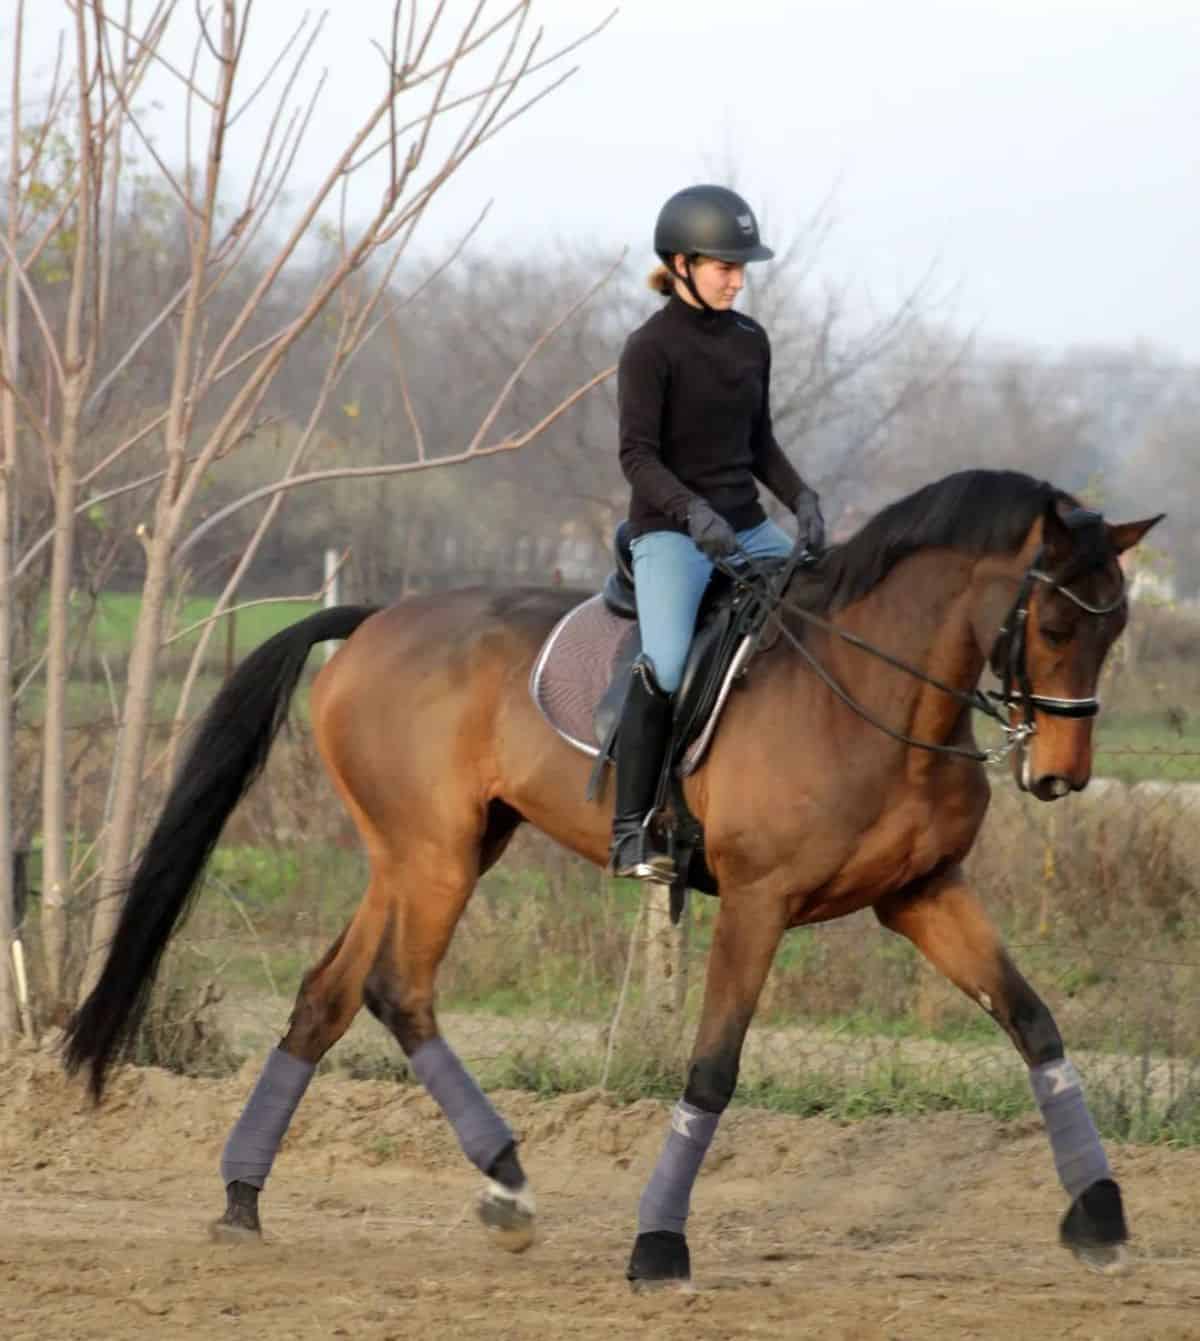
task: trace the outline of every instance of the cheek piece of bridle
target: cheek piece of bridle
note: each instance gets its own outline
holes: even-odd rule
[[[1124,586],[1113,601],[1103,606],[1092,605],[1038,567],[1042,553],[1040,549],[1023,577],[1013,604],[1007,615],[995,642],[989,660],[993,670],[1002,680],[1000,691],[989,691],[989,696],[1008,707],[1021,709],[1026,738],[1035,732],[1034,709],[1048,715],[1069,718],[1085,718],[1094,716],[1100,711],[1100,700],[1094,696],[1083,698],[1063,698],[1037,694],[1033,690],[1027,666],[1027,633],[1030,600],[1035,583],[1043,583],[1086,613],[1095,616],[1106,616],[1120,609],[1126,598]]]

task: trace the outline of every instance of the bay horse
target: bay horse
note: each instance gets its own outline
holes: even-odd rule
[[[1060,489],[1017,472],[976,470],[951,474],[886,507],[814,567],[794,572],[776,609],[781,636],[753,659],[701,766],[684,782],[686,803],[704,827],[709,890],[719,898],[697,1035],[662,1153],[641,1198],[628,1278],[639,1285],[687,1279],[691,1269],[685,1230],[693,1184],[720,1117],[735,1090],[743,1041],[784,931],[870,908],[1000,1024],[1026,1064],[1068,1205],[1058,1236],[1089,1267],[1118,1268],[1128,1234],[1120,1194],[1053,1017],[1015,966],[961,867],[983,821],[990,790],[970,718],[988,662],[1003,678],[1000,713],[1010,731],[1015,785],[1045,802],[1087,786],[1098,681],[1104,659],[1128,618],[1120,556],[1161,518],[1112,525]],[[359,908],[321,960],[303,976],[288,1027],[230,1135],[221,1163],[227,1205],[213,1232],[232,1239],[260,1235],[259,1198],[278,1146],[315,1066],[365,1005],[394,1036],[485,1180],[478,1214],[501,1246],[520,1251],[534,1238],[535,1203],[510,1131],[439,1032],[435,1009],[436,973],[474,886],[525,821],[600,866],[607,858],[612,804],[585,800],[590,760],[559,737],[536,710],[528,688],[531,667],[552,627],[583,595],[559,589],[463,590],[410,599],[386,609],[342,607],[314,614],[272,637],[242,663],[208,708],[132,877],[101,978],[68,1026],[64,1061],[71,1071],[88,1064],[95,1100],[136,1024],[166,943],[180,922],[229,813],[263,766],[313,644],[348,639],[314,679],[311,716],[320,756],[369,853],[370,880]]]

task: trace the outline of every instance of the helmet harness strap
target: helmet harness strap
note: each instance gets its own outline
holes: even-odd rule
[[[716,310],[707,303],[701,295],[695,282],[692,268],[693,256],[685,254],[684,259],[684,276],[682,277],[687,288],[700,307],[707,312],[712,312]]]

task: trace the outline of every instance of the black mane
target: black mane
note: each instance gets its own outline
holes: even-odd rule
[[[900,560],[921,549],[931,547],[952,548],[978,555],[1018,550],[1030,528],[1052,500],[1076,505],[1074,498],[1046,482],[1013,470],[963,470],[927,485],[883,508],[846,542],[830,549],[813,576],[820,585],[819,604],[829,611],[839,610],[870,593]]]

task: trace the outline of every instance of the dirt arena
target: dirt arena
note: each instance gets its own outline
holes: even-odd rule
[[[45,1054],[23,1054],[0,1069],[0,1331],[12,1341],[87,1338],[471,1338],[646,1337],[692,1341],[749,1336],[901,1341],[977,1338],[1200,1338],[1200,1151],[1128,1147],[1113,1151],[1135,1233],[1132,1271],[1114,1279],[1091,1276],[1055,1245],[1062,1200],[1038,1125],[957,1114],[840,1124],[738,1110],[723,1123],[694,1197],[691,1239],[695,1279],[692,1291],[633,1296],[622,1279],[638,1194],[665,1131],[665,1106],[648,1101],[621,1108],[596,1092],[543,1102],[521,1093],[497,1098],[525,1142],[523,1156],[540,1201],[540,1241],[522,1257],[506,1257],[487,1243],[470,1210],[478,1184],[425,1096],[390,1084],[320,1077],[303,1104],[263,1200],[266,1242],[241,1251],[208,1242],[207,1224],[222,1207],[218,1154],[253,1076],[208,1083],[147,1070],[120,1073],[102,1110],[94,1111]]]

